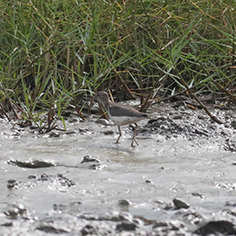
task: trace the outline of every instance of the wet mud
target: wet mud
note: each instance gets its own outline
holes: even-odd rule
[[[233,108],[229,110],[212,109],[212,113],[225,123],[219,124],[214,122],[201,110],[191,110],[185,107],[175,107],[163,104],[149,110],[149,119],[141,121],[137,137],[139,145],[134,148],[130,147],[133,126],[122,127],[123,134],[120,144],[114,144],[118,135],[118,129],[111,122],[101,119],[96,115],[92,115],[84,122],[73,114],[69,115],[66,121],[67,131],[54,130],[47,134],[40,134],[36,131],[26,127],[22,128],[3,119],[0,120],[1,132],[0,141],[1,194],[0,213],[0,235],[153,235],[236,235],[236,202],[235,198],[236,184],[235,178],[236,158],[236,113]],[[64,127],[58,120],[58,125]]]

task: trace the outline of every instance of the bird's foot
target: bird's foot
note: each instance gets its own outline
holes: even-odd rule
[[[139,145],[136,139],[134,138],[133,138],[131,143],[131,147],[135,147],[134,142],[137,144],[138,147]]]

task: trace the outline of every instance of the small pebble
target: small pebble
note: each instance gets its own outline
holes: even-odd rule
[[[115,133],[111,130],[106,130],[108,131],[104,131],[102,132],[106,135],[113,135]]]
[[[194,196],[198,197],[203,198],[203,195],[199,193],[195,192],[194,193],[193,191],[192,196]]]
[[[133,223],[127,222],[122,222],[122,223],[117,225],[116,228],[116,230],[121,231],[133,231],[135,230],[137,226]]]
[[[9,180],[8,181],[7,188],[13,188],[16,184],[17,186],[17,184],[16,180],[12,179],[11,179]]]
[[[129,201],[125,199],[121,199],[123,200],[119,200],[119,206],[127,206],[131,205]]]
[[[96,158],[92,158],[88,155],[85,155],[87,156],[84,156],[82,162],[81,160],[81,165],[82,163],[93,162],[99,163],[101,162],[97,159]]]
[[[182,209],[182,208],[186,209],[190,207],[188,204],[178,199],[173,199],[173,202],[176,208],[178,209]]]
[[[49,134],[49,138],[50,136],[51,138],[54,137],[60,137],[60,134],[58,133],[52,132]]]
[[[231,125],[235,130],[236,128],[236,121],[232,121],[231,124]]]

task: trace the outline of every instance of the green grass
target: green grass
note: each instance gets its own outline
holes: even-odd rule
[[[160,99],[168,96],[172,96],[182,91],[191,90],[193,97],[200,94],[224,92],[229,100],[234,100],[235,86],[235,74],[236,64],[235,60],[236,26],[235,2],[229,1],[168,1],[119,1],[102,0],[92,1],[79,1],[65,0],[61,1],[37,0],[7,1],[0,0],[0,83],[0,102],[4,115],[8,115],[11,110],[18,119],[33,123],[41,127],[44,120],[40,114],[53,110],[56,116],[63,120],[63,112],[69,108],[75,109],[80,112],[86,106],[87,100],[96,90],[107,89],[122,94],[127,98],[132,98],[134,94],[143,95],[144,108],[148,106],[150,99]],[[9,119],[15,117],[10,115]]]

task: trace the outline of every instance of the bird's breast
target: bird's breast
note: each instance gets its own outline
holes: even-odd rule
[[[127,125],[139,122],[141,120],[145,118],[143,117],[138,117],[122,116],[112,116],[109,114],[108,114],[110,118],[115,124],[120,126],[123,125]]]

